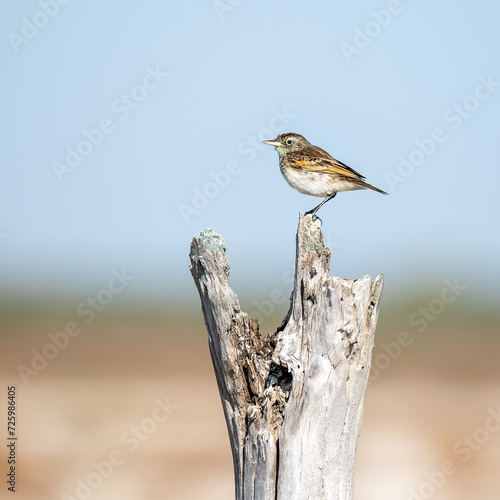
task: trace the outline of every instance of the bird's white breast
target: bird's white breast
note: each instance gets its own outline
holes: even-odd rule
[[[301,171],[293,168],[284,168],[280,168],[282,174],[289,185],[301,193],[308,195],[319,197],[326,197],[330,195],[334,192],[347,191],[359,189],[359,186],[355,185],[350,182],[340,179],[334,175],[325,173]]]

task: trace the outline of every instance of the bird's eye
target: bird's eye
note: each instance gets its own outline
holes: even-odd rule
[[[293,144],[293,140],[291,139],[287,139],[286,142],[287,145],[289,145]]]

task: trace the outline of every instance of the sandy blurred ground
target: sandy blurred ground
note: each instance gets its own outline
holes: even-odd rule
[[[225,425],[200,314],[197,310],[191,317],[173,319],[163,316],[98,318],[90,324],[36,376],[23,383],[18,374],[18,365],[30,366],[32,348],[40,351],[48,341],[47,334],[59,330],[71,317],[34,314],[8,318],[3,324],[1,372],[2,390],[6,395],[8,385],[17,385],[18,415],[18,465],[17,500],[84,498],[75,491],[81,480],[93,483],[87,498],[133,500],[225,500],[233,499],[232,463]],[[441,317],[396,358],[370,383],[366,400],[364,424],[358,448],[355,499],[360,500],[397,500],[413,498],[433,498],[437,500],[491,500],[500,498],[500,435],[489,420],[489,431],[484,428],[490,414],[497,413],[500,425],[500,341],[495,321],[481,323],[476,329],[461,320],[452,324]],[[382,366],[381,345],[395,340],[399,327],[387,319],[380,321],[375,357]],[[113,453],[120,453],[121,463],[106,471],[107,478],[96,475],[95,464],[101,464]],[[162,422],[154,419],[167,414],[157,409],[159,402],[176,406]],[[3,433],[5,437],[6,396],[0,408]],[[448,477],[438,472],[445,462],[455,470]],[[7,450],[3,446],[0,454],[1,470],[6,470]],[[141,439],[130,440],[135,428],[142,429]],[[459,443],[471,435],[471,445]],[[412,498],[411,488],[420,494]],[[9,492],[3,484],[1,495]]]

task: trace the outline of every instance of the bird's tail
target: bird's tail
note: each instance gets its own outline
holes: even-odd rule
[[[386,195],[390,194],[386,192],[364,181],[360,179],[356,183],[360,185],[360,187],[372,190],[385,195]]]

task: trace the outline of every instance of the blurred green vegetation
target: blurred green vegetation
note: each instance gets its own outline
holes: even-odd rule
[[[427,313],[431,319],[426,319],[425,312],[431,302],[439,298],[435,293],[421,292],[415,295],[389,300],[382,298],[377,329],[377,339],[389,338],[400,331],[407,331],[426,338],[448,336],[484,335],[500,339],[500,309],[492,303],[486,304],[469,300],[465,295],[457,297],[452,303],[445,304],[439,314]],[[164,307],[157,303],[147,304],[140,304],[124,301],[109,304],[96,314],[95,321],[101,323],[126,323],[131,327],[135,325],[140,335],[140,327],[157,325],[161,328],[148,328],[147,332],[155,332],[159,335],[177,336],[197,336],[205,334],[205,328],[199,301],[197,296],[195,301],[165,301]],[[76,314],[76,307],[82,300],[69,297],[51,298],[32,297],[28,298],[14,298],[5,296],[0,299],[0,311],[1,337],[9,336],[13,324],[39,323],[52,324],[55,329],[68,321],[75,321],[85,326],[84,318]],[[269,315],[260,314],[254,305],[266,298],[256,297],[252,299],[241,300],[240,305],[245,312],[256,315],[260,321],[261,333],[265,335],[279,326],[289,307],[288,299],[283,303],[275,306]],[[428,323],[424,332],[419,332],[414,323],[419,319]],[[127,328],[127,335],[132,335],[135,328]],[[30,331],[26,330],[28,336]]]

